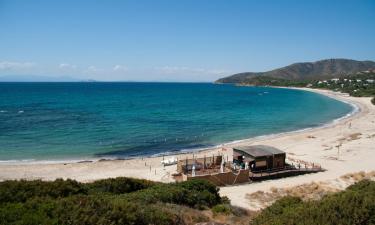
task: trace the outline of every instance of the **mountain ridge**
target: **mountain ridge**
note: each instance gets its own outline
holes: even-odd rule
[[[217,80],[215,83],[245,83],[255,77],[264,76],[281,79],[292,80],[304,80],[324,78],[342,77],[346,75],[372,69],[375,69],[375,62],[370,60],[362,61],[353,60],[349,59],[337,58],[335,59],[326,59],[313,62],[304,62],[294,63],[287,66],[263,72],[246,72],[234,74]]]

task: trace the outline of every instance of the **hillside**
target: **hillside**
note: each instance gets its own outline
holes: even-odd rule
[[[252,224],[259,225],[300,224],[310,225],[321,224],[337,224],[344,225],[375,224],[375,181],[364,180],[347,188],[347,190],[334,194],[328,195],[317,201],[303,201],[299,198],[295,197],[285,197],[275,202],[274,204],[262,211],[260,215],[256,217]]]
[[[226,215],[224,221],[228,224],[248,224],[249,218],[245,210],[236,209],[228,204],[228,200],[220,197],[216,186],[206,181],[199,180],[170,184],[165,184],[144,180],[119,177],[95,181],[91,183],[82,183],[72,180],[66,180],[58,179],[54,181],[42,181],[38,180],[32,181],[8,181],[0,182],[0,225],[23,224],[37,224],[50,225],[55,224],[104,225],[108,224],[113,225],[133,225],[164,224],[178,225],[182,224],[191,225],[201,222],[215,221],[214,216],[218,214]]]
[[[216,83],[245,83],[252,78],[260,76],[263,76],[280,79],[295,80],[303,80],[327,78],[340,77],[362,71],[375,69],[375,62],[371,61],[360,61],[345,59],[327,59],[324,60],[313,62],[295,63],[288,66],[265,72],[247,72],[235,74],[218,80],[217,79]]]
[[[173,224],[240,224],[300,224],[302,220],[304,224],[374,224],[375,218],[375,181],[362,180],[339,193],[326,195],[320,200],[303,201],[299,198],[289,196],[282,198],[261,212],[250,212],[231,205],[225,197],[221,198],[219,194],[219,189],[209,182],[199,180],[170,184],[155,183],[151,181],[120,177],[113,179],[98,180],[92,183],[80,183],[73,180],[37,181],[8,181],[0,182],[0,224],[88,224],[109,224],[113,225],[120,224]]]

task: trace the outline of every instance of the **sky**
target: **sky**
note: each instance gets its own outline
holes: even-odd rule
[[[249,71],[256,72],[270,70],[297,62],[315,61],[330,58],[347,58],[359,60],[375,60],[375,0],[319,0],[311,1],[289,0],[262,0],[257,1],[247,0],[159,0],[107,1],[71,0],[58,1],[38,0],[0,0],[0,76],[16,77],[21,76],[69,77],[80,80],[92,79],[102,81],[173,81],[190,82],[211,81],[235,73]]]

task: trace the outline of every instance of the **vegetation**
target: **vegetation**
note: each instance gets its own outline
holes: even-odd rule
[[[241,85],[245,85],[264,86],[272,86],[291,87],[305,87],[308,83],[308,81],[306,80],[290,80],[278,78],[269,77],[265,76],[256,76],[258,77],[254,77],[247,81],[239,84]]]
[[[81,183],[71,180],[57,180],[52,182],[36,181],[6,181],[0,183],[0,224],[184,224],[206,221],[209,219],[197,209],[207,209],[222,203],[218,190],[214,185],[205,181],[197,180],[174,184],[164,184],[129,178],[117,178],[97,181],[93,183]]]
[[[303,202],[300,198],[294,197],[285,197],[277,201],[272,205],[261,212],[262,213],[252,221],[252,224],[259,225],[268,224],[266,225],[297,224],[303,224],[307,225],[312,224],[348,225],[363,224],[375,224],[375,181],[364,180],[347,188],[347,190],[334,194],[325,196],[320,201],[311,201]]]
[[[359,97],[368,97],[375,96],[375,71],[370,73],[360,73],[353,75],[346,76],[345,78],[336,79],[319,81],[312,82],[311,88],[319,88],[328,89],[341,92],[348,93],[352,96]]]
[[[361,97],[373,97],[372,102],[375,106],[375,62],[371,61],[359,61],[344,59],[328,59],[315,62],[295,63],[285,67],[265,72],[248,72],[236,74],[217,80],[216,83],[233,83],[241,85],[266,86],[302,87],[321,88],[348,93],[352,96]]]
[[[264,76],[260,76],[254,77],[250,79],[243,83],[239,85],[269,86],[299,87],[306,87],[332,90],[350,94],[351,96],[360,97],[373,97],[372,102],[375,106],[375,71],[366,71],[364,72],[359,72],[355,74],[347,75],[343,77],[339,78],[334,78],[327,80],[292,80],[276,78]]]
[[[271,77],[274,79],[293,80],[297,81],[298,80],[326,79],[330,79],[336,77],[340,78],[345,76],[348,74],[354,74],[358,72],[375,69],[375,62],[371,61],[358,61],[346,59],[327,59],[314,62],[295,63],[288,66],[264,72],[247,72],[236,74],[217,80],[216,83],[249,83],[255,77],[263,76],[266,77]]]
[[[33,181],[5,181],[0,183],[0,203],[11,203],[15,202],[19,203],[23,203],[30,199],[37,198],[50,198],[54,199],[67,197],[75,195],[83,195],[107,193],[110,194],[121,194],[133,192],[150,187],[155,186],[156,183],[146,180],[127,178],[120,177],[115,179],[111,179],[99,180],[92,183],[80,183],[74,180],[66,180],[58,179],[50,182],[37,180]]]
[[[212,212],[215,214],[225,214],[227,215],[231,213],[232,212],[231,207],[229,204],[220,204],[218,205],[217,205],[212,208]]]
[[[334,194],[328,195],[317,201],[303,201],[297,197],[284,197],[258,214],[253,220],[248,211],[231,205],[226,197],[220,198],[217,187],[210,183],[200,180],[196,180],[173,184],[164,184],[144,180],[127,178],[117,178],[101,180],[91,183],[81,183],[76,181],[59,179],[51,182],[39,181],[6,181],[0,183],[0,224],[113,224],[193,224],[201,222],[216,221],[228,224],[251,224],[259,225],[270,224],[375,224],[375,182],[366,180],[351,186],[345,191]]]

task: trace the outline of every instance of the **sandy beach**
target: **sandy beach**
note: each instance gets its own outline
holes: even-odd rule
[[[343,101],[356,105],[358,112],[351,116],[321,127],[283,134],[250,139],[222,146],[230,148],[236,145],[251,144],[262,144],[274,146],[286,152],[290,162],[301,160],[319,164],[328,171],[320,173],[267,181],[234,186],[222,187],[220,191],[221,195],[229,197],[233,205],[239,206],[250,209],[256,209],[261,207],[252,203],[246,196],[257,191],[268,191],[272,188],[285,188],[312,182],[335,182],[341,175],[362,171],[369,172],[375,170],[375,106],[371,104],[370,98],[356,98],[343,94],[329,91],[305,89],[309,91],[313,91]],[[148,179],[163,182],[174,182],[171,176],[176,170],[176,165],[163,167],[160,162],[163,157],[150,157],[125,160],[107,160],[91,162],[67,163],[50,163],[0,164],[0,180],[17,179],[32,179],[53,180],[57,178],[69,178],[84,182],[105,178],[122,176]],[[209,156],[220,153],[231,156],[230,150],[223,151],[222,148],[214,148],[194,154]],[[175,155],[172,157],[182,158],[191,157],[192,153]],[[169,158],[173,156],[165,156]]]

